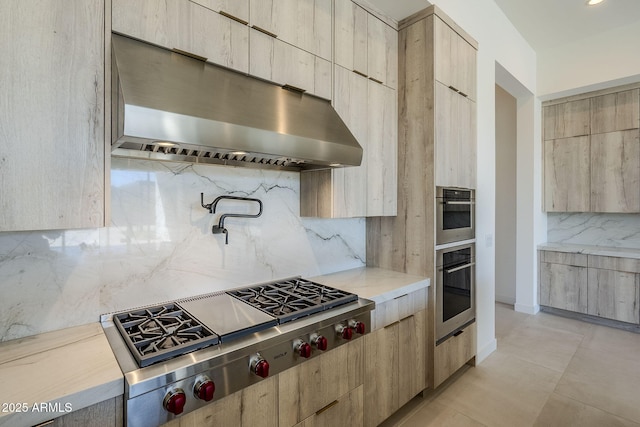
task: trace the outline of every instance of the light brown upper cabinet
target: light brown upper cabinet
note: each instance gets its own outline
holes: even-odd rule
[[[268,32],[281,40],[329,61],[332,59],[332,38],[331,34],[332,22],[332,0],[250,0],[250,23],[252,27]]]
[[[335,45],[334,59],[336,64],[392,88],[397,88],[398,65],[397,47],[398,43],[397,31],[350,0],[335,0],[335,25],[334,29]]]
[[[477,85],[476,83],[477,61],[476,49],[470,44],[444,21],[437,16],[434,23],[435,41],[435,79],[465,97],[476,100]]]
[[[0,48],[2,52],[0,80],[3,101],[0,112],[0,231],[41,230],[103,227],[105,222],[105,7],[102,0],[70,1],[47,0],[35,2],[7,0],[0,2]]]
[[[368,79],[356,73],[336,65],[334,69],[334,107],[363,148],[363,158],[360,166],[318,171],[301,171],[301,216],[338,218],[374,216],[394,216],[397,211],[397,97],[395,90]]]
[[[640,126],[640,89],[635,89],[593,97],[590,101],[591,123],[591,134],[596,134],[633,129],[638,129]]]
[[[112,0],[112,31],[117,32],[170,49],[176,49],[205,58],[210,62],[246,73],[249,71],[249,30],[248,26],[220,14],[201,5],[188,0],[175,0],[163,2],[155,0]]]
[[[614,88],[605,93],[587,94],[564,100],[552,101],[543,107],[544,125],[544,165],[545,210],[549,212],[604,212],[627,213],[640,212],[640,89],[632,88],[623,90]]]

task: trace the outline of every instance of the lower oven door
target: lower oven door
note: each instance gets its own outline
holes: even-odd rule
[[[436,251],[436,338],[438,344],[475,319],[475,244],[466,244]]]

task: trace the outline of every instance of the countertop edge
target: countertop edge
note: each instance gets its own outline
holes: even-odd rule
[[[537,250],[553,251],[560,252],[581,254],[614,257],[623,258],[640,259],[640,249],[629,248],[611,247],[588,245],[553,243],[544,243],[537,246]]]

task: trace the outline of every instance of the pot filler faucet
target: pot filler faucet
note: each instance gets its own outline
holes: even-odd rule
[[[259,206],[259,212],[253,215],[243,214],[238,214],[230,213],[221,215],[218,225],[214,225],[212,228],[212,234],[225,234],[225,244],[228,244],[228,231],[224,226],[224,222],[227,217],[258,218],[257,217],[261,216],[263,209],[263,205],[260,199],[231,196],[225,196],[225,195],[217,197],[212,203],[204,205],[203,193],[201,193],[201,203],[202,207],[209,210],[211,214],[215,213],[218,202],[224,199],[231,200],[236,200],[253,202],[257,202]]]

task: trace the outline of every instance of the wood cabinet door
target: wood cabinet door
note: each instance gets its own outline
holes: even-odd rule
[[[434,388],[439,385],[475,356],[476,352],[476,324],[475,322],[460,331],[455,335],[435,347],[434,352]]]
[[[206,58],[210,62],[247,73],[249,68],[248,26],[236,21],[188,0],[174,0],[166,2],[159,2],[155,0],[112,0],[112,30],[129,36],[171,49],[177,49]]]
[[[588,305],[587,280],[588,276],[586,267],[548,263],[541,262],[540,265],[540,280],[539,284],[540,296],[540,304],[546,306],[582,313],[587,313]]]
[[[590,156],[591,160],[590,187],[590,212],[610,212],[627,213],[640,212],[640,133],[637,129],[633,130],[604,133],[592,135]]]
[[[369,78],[393,88],[397,87],[397,59],[398,39],[397,32],[375,16],[368,14],[367,27],[367,74]]]
[[[476,49],[457,33],[442,20],[436,16],[434,19],[434,46],[435,76],[436,80],[458,92],[463,96],[475,100],[476,98],[476,74],[477,66]]]
[[[279,405],[279,420],[280,426],[292,426],[304,420],[351,391],[362,385],[364,376],[363,367],[363,337],[353,341],[287,370],[278,375],[279,387],[278,399]]]
[[[341,426],[346,423],[351,427],[363,427],[363,385],[359,387],[331,403],[326,407],[320,410],[315,414],[300,423],[295,427],[314,427]]]
[[[334,62],[350,71],[355,71],[365,76],[367,75],[368,66],[367,47],[367,40],[368,36],[367,32],[368,14],[363,8],[357,5],[350,0],[335,0],[334,13]]]
[[[591,133],[595,134],[633,129],[638,129],[640,126],[640,89],[635,89],[593,97],[590,101],[591,127]]]
[[[366,142],[367,148],[364,154],[367,160],[366,165],[366,216],[395,216],[397,212],[397,96],[395,90],[370,80],[368,86],[368,130]]]
[[[374,427],[378,425],[396,411],[399,407],[399,380],[398,375],[399,353],[398,349],[400,325],[398,321],[365,336],[365,360],[364,426],[369,427]]]
[[[544,140],[552,140],[572,137],[590,135],[590,100],[587,99],[566,102],[544,107],[543,109],[544,123]]]
[[[640,281],[640,274],[635,273],[594,268],[588,268],[588,314],[630,323],[640,324],[640,295],[639,291]]]
[[[331,63],[308,52],[256,30],[250,29],[250,63],[249,74],[282,85],[289,85],[326,99],[331,99]]]
[[[2,101],[0,118],[0,231],[41,230],[103,227],[105,220],[105,138],[104,131],[105,29],[104,2],[97,0],[63,2],[52,0],[33,2],[9,0],[0,2],[0,82]]]
[[[426,369],[427,364],[426,353],[426,313],[424,309],[408,317],[401,320],[399,324],[398,343],[398,391],[398,406],[401,407],[415,396],[426,388],[426,378],[427,374]]]
[[[57,418],[50,424],[44,424],[53,427],[69,427],[88,426],[117,427],[122,426],[124,417],[123,408],[123,397],[119,396],[87,407],[70,413]]]
[[[250,22],[252,26],[256,26],[273,34],[283,41],[329,61],[332,61],[332,0],[250,0]]]
[[[590,137],[585,136],[544,141],[544,180],[545,212],[588,212],[590,208],[590,177],[591,173],[590,148]]]
[[[352,217],[364,217],[367,213],[367,200],[368,194],[367,189],[369,152],[372,146],[367,138],[369,121],[368,114],[368,83],[367,79],[353,72],[339,66],[335,66],[334,95],[334,108],[363,148],[363,157],[361,165],[356,167],[339,168],[332,170],[333,208],[333,217],[343,218]]]

